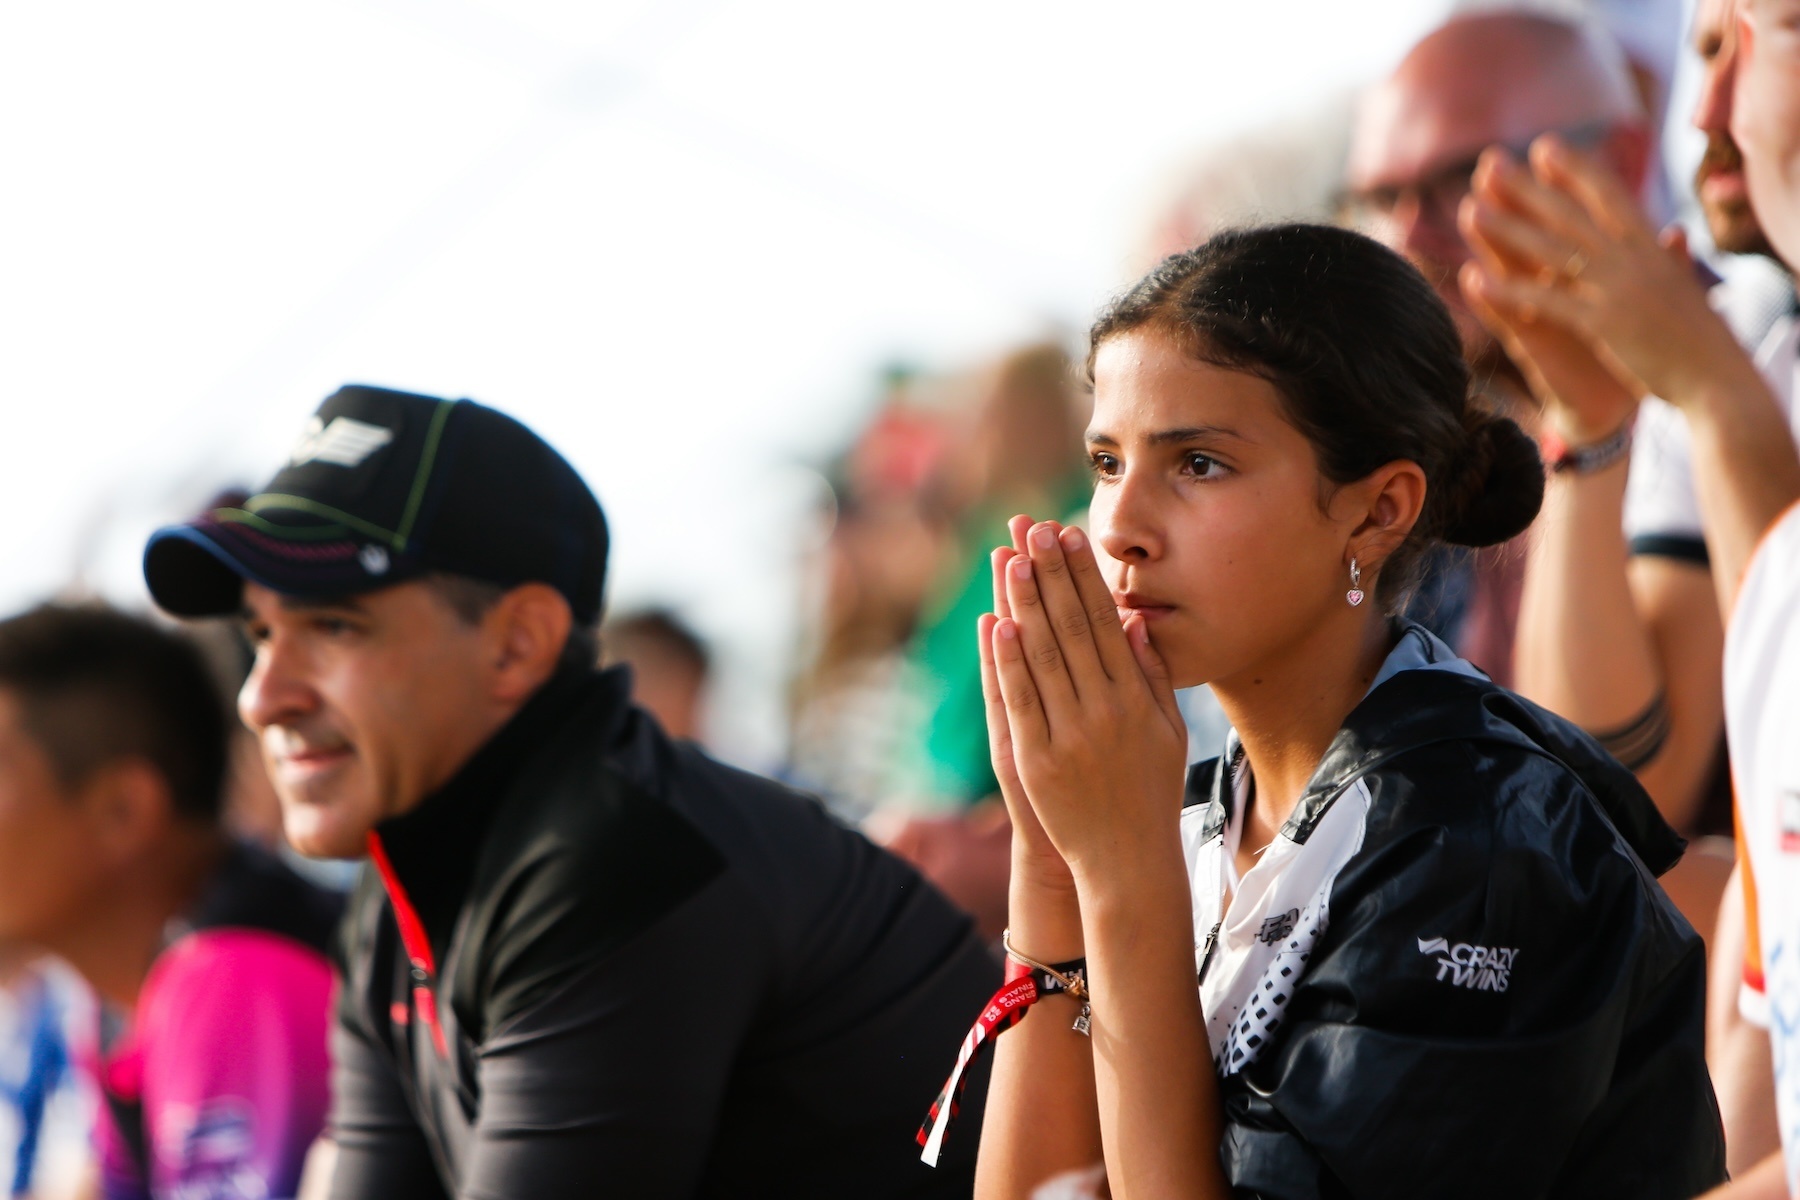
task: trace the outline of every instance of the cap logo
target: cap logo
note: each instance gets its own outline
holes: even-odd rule
[[[309,418],[301,439],[290,454],[290,466],[297,466],[316,461],[349,468],[358,466],[377,450],[391,442],[394,436],[392,430],[345,416],[336,416],[327,426],[318,415]]]
[[[362,547],[358,554],[358,559],[368,574],[378,576],[386,573],[390,566],[390,557],[387,550],[380,545],[369,544]]]

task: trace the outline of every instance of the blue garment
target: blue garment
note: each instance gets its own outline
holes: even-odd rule
[[[50,1099],[67,1078],[71,1064],[70,1053],[63,1034],[63,1014],[50,989],[39,982],[21,990],[23,1020],[19,1023],[26,1049],[25,1068],[21,1079],[16,1084],[0,1077],[0,1099],[13,1106],[19,1114],[20,1132],[8,1196],[20,1196],[30,1192],[37,1155],[38,1145]]]

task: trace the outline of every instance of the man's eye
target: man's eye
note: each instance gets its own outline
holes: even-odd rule
[[[313,628],[318,632],[329,636],[340,636],[354,631],[354,627],[351,622],[342,618],[327,616],[315,617],[311,623]]]
[[[261,645],[269,640],[270,631],[268,626],[260,623],[251,623],[246,625],[244,629],[245,635],[252,644]]]

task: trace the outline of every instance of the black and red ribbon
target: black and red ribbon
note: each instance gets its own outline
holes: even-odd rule
[[[1023,1019],[1028,1009],[1045,996],[1066,990],[1062,978],[1009,959],[1006,981],[990,1000],[961,1044],[955,1066],[917,1134],[917,1142],[922,1148],[921,1161],[935,1168],[952,1124],[960,1114],[960,1100],[967,1083],[966,1072],[988,1042]],[[1084,981],[1086,964],[1079,960],[1056,967],[1064,977]],[[1085,1032],[1085,1025],[1079,1021],[1076,1027]]]

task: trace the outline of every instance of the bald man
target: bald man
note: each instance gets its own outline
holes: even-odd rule
[[[1348,216],[1365,231],[1407,257],[1431,281],[1456,318],[1472,365],[1505,371],[1515,385],[1523,382],[1461,296],[1456,273],[1471,254],[1455,222],[1480,151],[1495,144],[1523,149],[1537,135],[1556,130],[1575,145],[1594,148],[1635,191],[1643,185],[1652,139],[1624,52],[1596,28],[1535,14],[1492,12],[1456,18],[1425,37],[1365,99],[1354,122],[1346,173]]]

